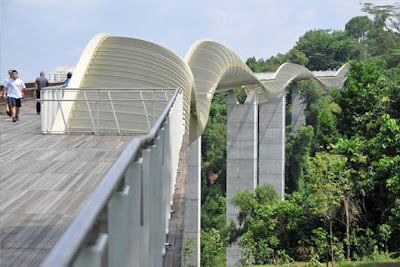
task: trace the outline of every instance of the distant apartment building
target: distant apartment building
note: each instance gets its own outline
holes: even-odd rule
[[[62,82],[66,80],[68,71],[73,73],[74,69],[73,67],[61,66],[57,66],[54,71],[48,73],[48,78],[49,82]]]

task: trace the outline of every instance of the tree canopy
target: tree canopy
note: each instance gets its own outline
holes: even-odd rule
[[[279,200],[271,185],[261,185],[254,190],[239,192],[232,200],[239,210],[237,228],[234,224],[226,225],[226,93],[215,94],[211,108],[210,118],[202,140],[202,247],[201,266],[224,266],[226,244],[240,239],[242,265],[286,263],[294,261],[306,261],[315,266],[321,262],[383,258],[389,260],[400,256],[400,36],[399,28],[400,16],[400,4],[381,6],[365,2],[361,8],[368,16],[354,17],[347,22],[343,30],[313,29],[304,33],[289,51],[272,56],[266,59],[251,57],[245,62],[253,72],[273,72],[283,63],[290,62],[302,65],[312,70],[336,69],[346,62],[350,62],[350,68],[345,86],[341,91],[332,91],[330,97],[326,97],[315,81],[298,81],[298,88],[305,102],[306,126],[287,134],[285,171],[286,191],[285,201]],[[245,97],[244,90],[236,90],[237,97],[242,101]],[[290,113],[291,99],[289,94],[287,98],[287,109]]]

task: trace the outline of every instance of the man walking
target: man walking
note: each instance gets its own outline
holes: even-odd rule
[[[45,76],[45,72],[43,71],[40,72],[40,77],[37,78],[35,82],[34,91],[34,97],[37,97],[35,98],[40,99],[40,90],[45,87],[48,87],[49,85],[48,79]],[[41,105],[40,100],[37,100],[36,109],[38,115],[40,114],[41,110]]]
[[[6,111],[7,115],[11,117],[11,103],[9,102],[9,98],[7,96],[7,91],[9,80],[12,79],[12,71],[11,68],[8,72],[9,77],[6,78],[4,83],[3,86],[2,97],[6,99]]]
[[[8,84],[8,88],[7,95],[11,103],[11,110],[13,119],[13,123],[19,120],[19,110],[22,105],[21,106],[22,98],[22,91],[24,91],[26,87],[24,83],[21,79],[18,78],[18,73],[15,69],[12,72],[12,79],[9,80]]]

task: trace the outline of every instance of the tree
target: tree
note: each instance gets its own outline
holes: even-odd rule
[[[275,234],[275,225],[274,221],[269,219],[274,215],[274,208],[278,200],[278,196],[273,186],[266,184],[256,188],[253,192],[246,189],[236,194],[232,199],[232,203],[240,210],[237,218],[239,227],[237,229],[232,222],[228,228],[228,242],[229,244],[241,237],[241,247],[242,251],[241,256],[241,263],[245,265],[252,264],[255,260],[258,265],[276,260],[276,253],[272,253],[279,247],[279,241]],[[266,251],[272,252],[266,254]]]
[[[221,237],[219,231],[213,228],[206,230],[201,230],[201,266],[205,266],[210,267],[223,265],[225,262],[225,257],[223,256],[224,244],[223,246],[224,241]]]
[[[258,73],[260,72],[261,68],[258,61],[257,61],[255,57],[252,57],[247,59],[246,64],[253,72]]]
[[[300,127],[297,133],[291,133],[288,138],[286,142],[285,169],[285,183],[287,187],[286,193],[291,193],[295,191],[303,190],[305,185],[304,179],[304,175],[306,167],[308,162],[311,149],[311,145],[314,135],[314,131],[312,126],[307,126],[305,127]]]
[[[354,38],[355,38],[361,42],[365,40],[367,37],[368,31],[370,31],[373,26],[373,21],[366,16],[358,16],[351,19],[346,23],[345,28],[346,31],[348,35]]]
[[[394,30],[400,33],[400,4],[395,5],[384,5],[382,6],[378,5],[374,5],[368,2],[362,4],[362,11],[367,13],[373,15],[376,23],[385,27],[387,31],[391,34],[394,39],[395,37],[393,30]]]
[[[399,28],[400,30],[400,6],[398,3],[396,6],[390,5],[385,5],[381,6],[370,3],[363,3],[362,6],[362,11],[374,16],[374,24],[369,33],[368,48],[370,55],[377,56],[389,53],[391,49],[396,48],[400,43]]]
[[[367,126],[370,119],[376,118],[376,114],[366,113],[375,110],[379,102],[381,96],[378,84],[380,78],[382,74],[382,70],[372,61],[368,61],[360,63],[352,61],[350,64],[350,69],[348,73],[348,77],[345,88],[341,89],[340,95],[338,91],[332,91],[332,96],[341,109],[340,113],[337,113],[339,130],[343,133],[348,135],[359,132],[368,132],[372,134],[371,129]]]
[[[367,56],[367,49],[365,41],[368,39],[368,35],[369,31],[373,28],[373,21],[366,16],[358,16],[351,19],[346,23],[345,28],[346,33],[353,38],[357,39],[358,41],[358,49],[359,53],[358,59],[361,60],[365,59]]]
[[[332,266],[334,266],[335,258],[334,243],[333,222],[340,207],[343,196],[343,190],[342,183],[343,179],[347,174],[343,171],[347,160],[345,157],[338,155],[330,155],[332,154],[322,153],[317,153],[315,157],[311,159],[309,167],[307,170],[308,180],[309,180],[308,191],[312,200],[312,209],[314,213],[320,216],[322,220],[326,222],[329,226],[330,252],[332,262]]]
[[[336,69],[338,68],[350,59],[354,58],[356,50],[354,48],[355,39],[348,36],[342,31],[320,30],[315,30],[307,31],[304,35],[300,37],[295,47],[298,50],[306,56],[309,61],[306,67],[312,70],[319,70]]]
[[[293,48],[287,52],[284,57],[284,62],[289,62],[304,66],[305,66],[308,64],[309,60],[306,55],[302,52],[295,48]]]

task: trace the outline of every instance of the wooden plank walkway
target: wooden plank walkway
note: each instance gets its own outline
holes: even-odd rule
[[[184,225],[185,192],[186,185],[187,169],[187,155],[189,148],[189,135],[184,135],[182,147],[180,153],[180,158],[178,168],[177,178],[175,187],[174,192],[173,201],[173,205],[172,209],[176,212],[173,213],[169,222],[169,233],[167,238],[167,242],[173,246],[168,248],[165,255],[164,260],[163,267],[178,267],[182,266],[182,252]]]
[[[82,135],[43,135],[40,131],[40,119],[35,110],[36,101],[25,101],[21,110],[20,121],[15,123],[6,115],[0,115],[0,266],[38,266],[61,236],[86,202],[88,198],[123,151],[133,136],[104,136]]]

